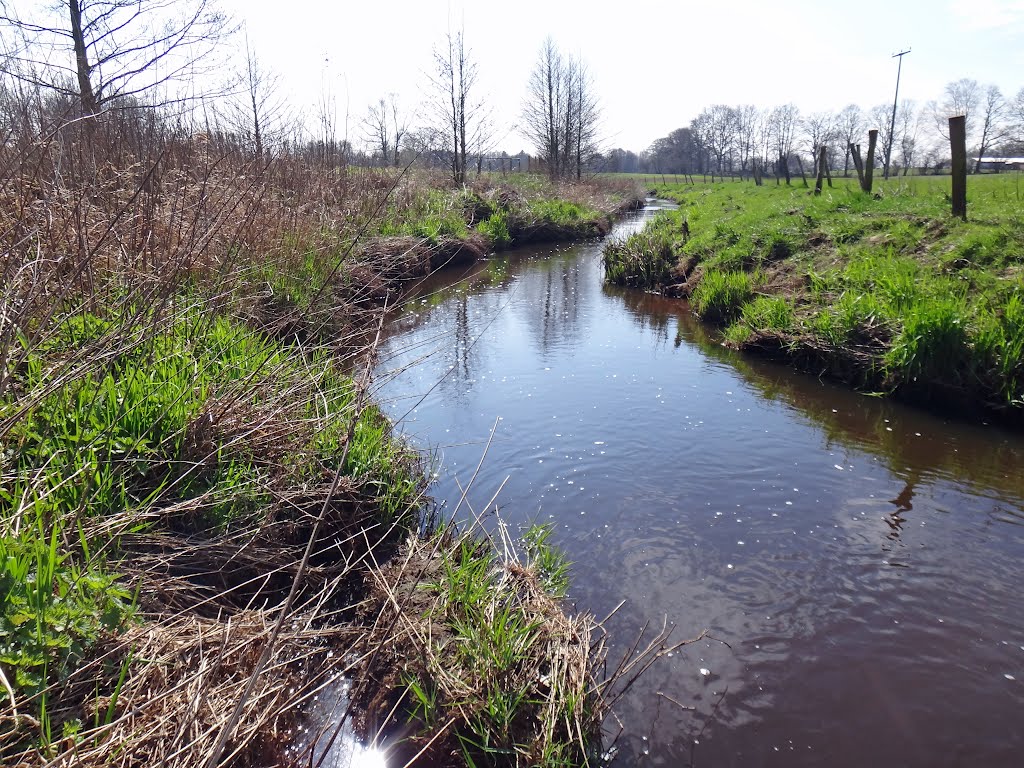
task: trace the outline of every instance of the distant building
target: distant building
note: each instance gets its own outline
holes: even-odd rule
[[[980,160],[979,170],[983,171],[996,172],[1015,170],[1024,170],[1024,157],[981,157]]]

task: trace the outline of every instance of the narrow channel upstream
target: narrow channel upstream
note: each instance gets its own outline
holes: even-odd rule
[[[570,247],[530,249],[437,275],[390,325],[377,372],[380,400],[415,445],[436,454],[435,500],[455,505],[497,423],[486,460],[468,497],[478,513],[504,481],[497,503],[506,522],[554,521],[558,543],[574,562],[570,595],[578,607],[601,617],[625,601],[608,626],[619,655],[648,620],[674,622],[679,641],[707,629],[713,636],[660,661],[617,708],[624,728],[615,765],[787,766],[1020,766],[1024,750],[1024,437],[1000,431],[998,425],[962,423],[850,391],[771,363],[737,355],[719,346],[681,302],[603,286],[600,242]],[[612,236],[620,237],[641,227],[651,208],[622,222]]]

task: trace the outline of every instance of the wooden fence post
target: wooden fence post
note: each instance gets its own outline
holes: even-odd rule
[[[860,145],[856,145],[850,142],[849,147],[855,167],[857,173],[859,186],[863,189],[864,187],[864,174],[863,163],[860,152]]]
[[[873,129],[869,131],[869,140],[867,156],[865,161],[863,187],[863,190],[868,193],[872,192],[874,161],[874,157],[878,134],[878,129]]]
[[[952,186],[951,198],[952,202],[952,214],[966,221],[967,217],[967,200],[966,196],[967,172],[966,133],[965,116],[957,116],[948,118],[951,153],[951,164]]]
[[[800,173],[804,187],[808,188],[809,186],[802,162],[802,160],[798,153],[796,157],[797,161],[798,169]]]
[[[818,150],[817,174],[814,194],[817,196],[821,194],[825,169],[826,155],[827,150],[825,146],[821,145]]]

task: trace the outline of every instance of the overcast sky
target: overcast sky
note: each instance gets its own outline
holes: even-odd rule
[[[325,88],[336,94],[340,116],[348,106],[351,138],[358,143],[358,124],[372,100],[393,91],[411,113],[424,101],[424,72],[430,68],[433,48],[449,30],[464,27],[466,40],[480,68],[480,88],[494,107],[503,150],[531,149],[515,129],[528,78],[543,39],[550,34],[564,52],[577,54],[588,62],[602,106],[605,145],[641,151],[657,138],[688,123],[704,106],[717,103],[771,106],[792,101],[804,112],[839,108],[853,101],[865,108],[892,101],[898,63],[891,54],[912,47],[904,61],[899,95],[923,102],[940,97],[944,83],[964,77],[998,85],[1008,97],[1024,86],[1024,0],[727,0],[602,3],[525,0],[510,3],[409,0],[346,2],[315,0],[222,0],[224,7],[245,24],[250,43],[261,59],[282,76],[292,102],[310,112]]]

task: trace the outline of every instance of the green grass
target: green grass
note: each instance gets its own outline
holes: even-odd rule
[[[611,283],[645,289],[661,286],[670,280],[672,268],[675,263],[675,239],[683,237],[677,221],[665,214],[659,214],[643,231],[623,240],[613,241],[606,245],[603,252],[605,279]]]
[[[468,232],[466,217],[465,200],[457,193],[453,193],[443,189],[427,188],[415,196],[412,203],[403,209],[391,208],[389,213],[380,224],[379,232],[382,236],[407,235],[424,239],[433,244],[444,237],[464,238]]]
[[[121,530],[131,533],[173,531],[209,536],[258,523],[277,489],[313,484],[335,468],[346,446],[350,420],[355,412],[355,386],[324,349],[303,354],[226,317],[189,309],[167,322],[149,317],[142,330],[93,313],[78,313],[62,321],[46,341],[28,350],[21,373],[0,403],[0,419],[9,425],[0,463],[0,660],[18,696],[34,697],[42,742],[49,741],[46,688],[66,678],[105,634],[124,631],[134,616],[132,591],[122,582],[119,541],[88,531]],[[373,501],[381,531],[398,521],[397,535],[413,526],[421,481],[406,449],[392,438],[389,421],[372,405],[361,411],[341,470]]]
[[[968,222],[949,216],[948,177],[901,177],[877,183],[878,196],[867,195],[843,178],[817,198],[797,183],[792,187],[733,182],[710,185],[664,185],[655,191],[680,203],[680,210],[663,213],[642,232],[606,252],[608,280],[662,290],[676,283],[672,270],[697,268],[700,279],[689,298],[699,316],[730,324],[726,338],[741,348],[755,331],[773,333],[788,343],[802,341],[814,347],[845,347],[864,357],[873,386],[911,389],[920,394],[941,389],[998,408],[1020,409],[1024,395],[1020,363],[1020,309],[1024,283],[1024,211],[1020,174],[969,177]],[[689,238],[672,237],[685,221]]]
[[[711,271],[704,275],[692,296],[695,307],[702,316],[726,322],[745,310],[745,306],[751,298],[756,277],[741,271]]]
[[[134,605],[131,592],[116,582],[116,575],[107,571],[102,560],[90,558],[88,545],[80,529],[68,529],[72,521],[59,515],[43,498],[24,499],[17,524],[0,535],[0,593],[3,597],[3,610],[0,614],[0,661],[15,689],[34,696],[39,695],[50,680],[63,678],[82,660],[91,645],[105,633],[121,630],[131,619]],[[40,704],[40,720],[46,721],[45,703]],[[69,551],[68,540],[76,550]]]
[[[598,192],[605,197],[599,204],[607,208],[623,194],[617,189],[602,190],[592,186],[557,186],[542,176],[527,174],[512,174],[493,187],[449,189],[414,185],[387,208],[376,231],[381,236],[410,236],[422,239],[433,245],[446,238],[464,239],[473,231],[483,235],[491,246],[497,249],[509,247],[524,233],[542,227],[550,231],[560,231],[567,238],[592,235],[594,222],[602,220],[608,215],[592,198]]]
[[[512,239],[509,228],[509,216],[508,212],[503,210],[492,213],[488,218],[477,225],[477,230],[486,236],[496,249],[502,249],[508,247],[511,243]]]
[[[600,746],[592,741],[600,720],[595,709],[596,699],[587,679],[572,678],[560,656],[568,652],[573,638],[554,633],[546,616],[566,593],[568,565],[562,553],[550,544],[551,526],[532,526],[522,535],[520,558],[508,560],[492,547],[466,536],[458,539],[455,547],[441,547],[438,576],[424,587],[432,597],[433,606],[424,618],[432,628],[428,635],[436,637],[422,666],[404,676],[412,716],[429,730],[452,718],[455,742],[467,765],[515,765],[554,766],[583,764],[589,750]]]
[[[530,214],[535,218],[554,225],[571,226],[592,220],[600,216],[601,212],[577,202],[562,199],[540,198],[529,201],[528,207]]]

